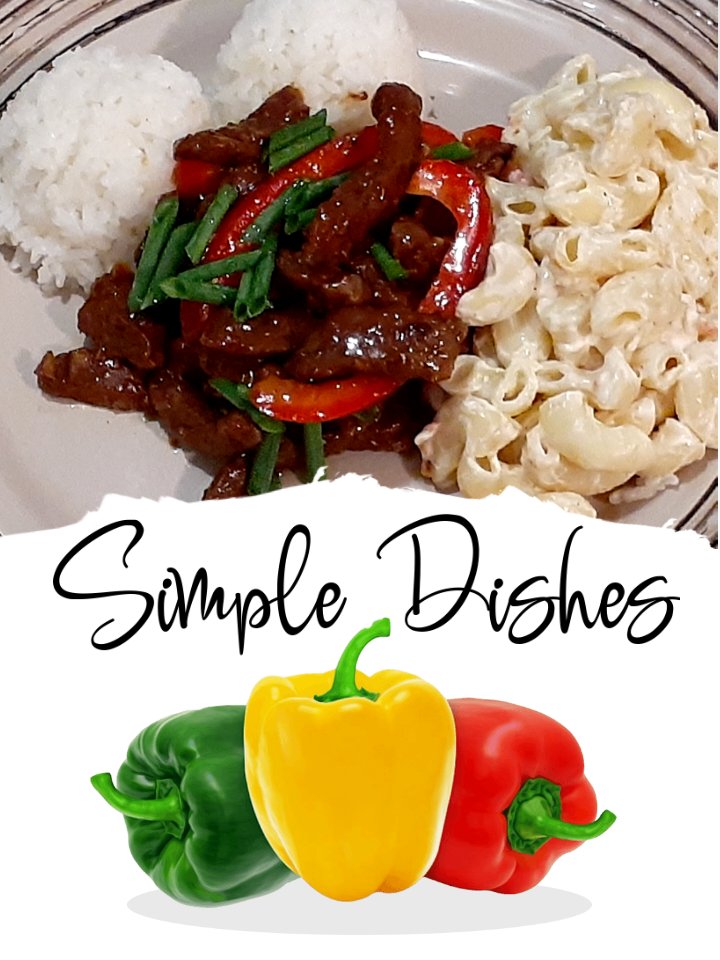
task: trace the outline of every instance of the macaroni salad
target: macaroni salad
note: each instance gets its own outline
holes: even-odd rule
[[[417,437],[425,474],[441,489],[459,488],[466,497],[482,497],[512,486],[590,516],[596,512],[586,498],[605,493],[613,504],[644,499],[678,482],[677,473],[717,444],[717,139],[703,110],[666,81],[632,70],[600,76],[590,55],[572,59],[542,92],[514,103],[503,139],[516,145],[519,167],[506,182],[487,178],[495,217],[495,232],[486,279],[460,300],[459,317],[474,329],[474,353],[458,358],[433,422]]]

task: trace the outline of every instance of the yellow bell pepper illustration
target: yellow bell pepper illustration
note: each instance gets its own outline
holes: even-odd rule
[[[409,674],[387,669],[368,678],[355,670],[359,654],[373,638],[390,635],[390,621],[383,618],[357,634],[344,650],[335,672],[286,678],[268,677],[256,685],[248,701],[245,723],[246,778],[256,815],[271,846],[283,862],[320,893],[337,900],[357,900],[377,891],[394,892],[408,888],[424,876],[436,856],[452,784],[455,756],[455,727],[449,704],[433,686]]]

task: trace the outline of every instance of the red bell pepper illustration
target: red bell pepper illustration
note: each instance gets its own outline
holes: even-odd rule
[[[584,774],[584,760],[578,743],[569,731],[556,721],[531,709],[503,702],[474,699],[450,700],[456,728],[457,748],[454,782],[438,855],[427,875],[432,879],[457,887],[506,893],[523,892],[540,882],[557,859],[584,841],[603,834],[617,818],[607,809],[596,820],[597,805],[594,791]]]

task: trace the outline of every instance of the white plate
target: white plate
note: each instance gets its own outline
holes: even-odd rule
[[[698,0],[695,8],[679,0],[643,4],[642,0],[583,2],[520,0],[407,0],[403,5],[420,44],[433,115],[457,132],[482,122],[503,122],[510,103],[520,95],[539,89],[565,60],[583,51],[595,55],[603,71],[640,63],[639,53],[713,112],[717,81],[713,71],[712,38],[717,10],[708,0]],[[198,500],[211,478],[183,452],[172,450],[158,424],[144,422],[143,417],[46,399],[37,388],[33,370],[46,350],[60,352],[81,345],[74,318],[80,301],[45,298],[31,281],[15,275],[0,261],[0,295],[3,329],[0,357],[0,532],[11,533],[53,527],[76,521],[110,492],[152,498],[172,496],[187,500]],[[125,51],[157,52],[207,80],[219,46],[239,14],[240,4],[226,0],[180,0],[176,2],[139,3],[126,0],[69,0],[65,4],[9,1],[0,15],[0,101],[12,94],[27,77],[75,42],[110,43]],[[612,513],[614,519],[657,525],[691,526],[717,538],[716,459],[710,459],[683,472],[681,485],[645,503]],[[371,473],[388,485],[423,484],[413,466],[390,454],[346,454],[333,460],[332,471]]]

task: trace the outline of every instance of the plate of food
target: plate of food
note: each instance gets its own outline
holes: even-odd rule
[[[4,307],[4,348],[0,356],[0,531],[11,534],[75,522],[109,493],[190,500],[264,494],[280,485],[351,472],[372,475],[385,485],[435,488],[441,493],[484,498],[511,486],[575,512],[625,522],[691,528],[717,538],[717,258],[716,9],[707,1],[642,4],[472,0],[369,0],[78,2],[28,10],[10,3],[0,19],[0,290]]]

